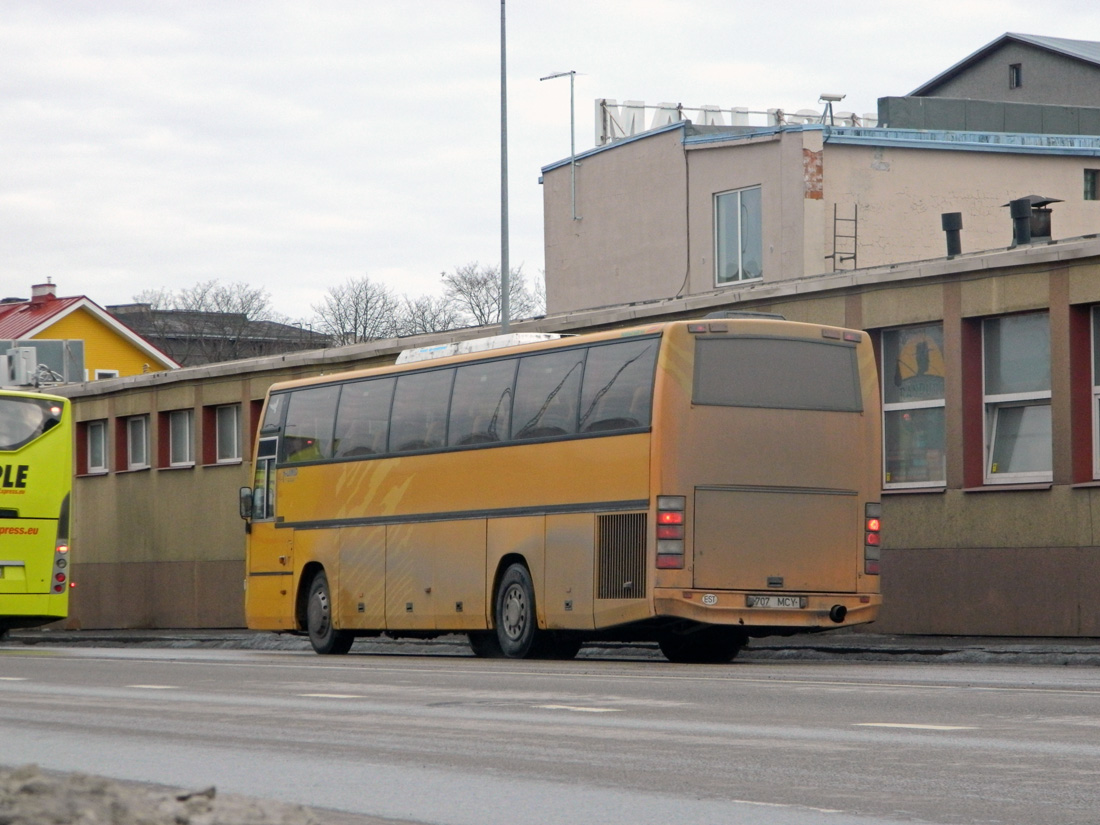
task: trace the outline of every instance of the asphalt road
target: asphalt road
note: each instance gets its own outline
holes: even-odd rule
[[[781,661],[704,667],[611,658],[558,662],[480,660],[464,655],[357,654],[328,658],[292,651],[4,647],[0,651],[0,764],[37,763],[45,768],[189,787],[205,787],[410,822],[476,825],[499,823],[647,823],[702,822],[783,825],[835,823],[1097,823],[1100,807],[1100,669],[1035,666]]]

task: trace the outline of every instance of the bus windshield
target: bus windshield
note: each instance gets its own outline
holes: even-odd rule
[[[0,396],[0,451],[10,451],[18,449],[44,433],[59,423],[62,410],[61,404],[47,400],[27,397]]]

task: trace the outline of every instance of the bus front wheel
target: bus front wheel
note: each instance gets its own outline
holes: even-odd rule
[[[515,563],[508,567],[502,577],[496,594],[495,611],[497,636],[502,654],[509,658],[524,658],[531,654],[537,634],[537,620],[533,587],[530,573],[523,564]]]
[[[327,577],[324,572],[317,572],[311,583],[308,596],[306,614],[306,625],[312,647],[318,654],[344,654],[349,651],[354,641],[354,636],[349,632],[337,629],[332,624],[332,606]]]

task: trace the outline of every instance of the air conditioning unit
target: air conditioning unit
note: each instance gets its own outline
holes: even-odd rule
[[[0,364],[0,374],[5,385],[17,387],[31,387],[35,385],[35,380],[37,361],[35,347],[19,347],[7,350]]]

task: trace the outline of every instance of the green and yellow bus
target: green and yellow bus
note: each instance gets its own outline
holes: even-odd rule
[[[307,633],[318,653],[346,653],[357,636],[423,637],[466,632],[477,655],[572,657],[587,640],[655,641],[672,662],[730,661],[750,637],[839,627],[873,620],[879,607],[880,449],[879,392],[872,345],[864,332],[728,312],[714,317],[533,342],[511,336],[408,353],[393,366],[279,383],[269,389],[254,458],[254,485],[241,491],[241,512],[247,520],[246,613],[249,628]]]
[[[72,428],[69,401],[65,398],[30,392],[0,390],[0,638],[11,629],[39,626],[67,617],[70,585],[69,555],[70,497],[72,482]]]

